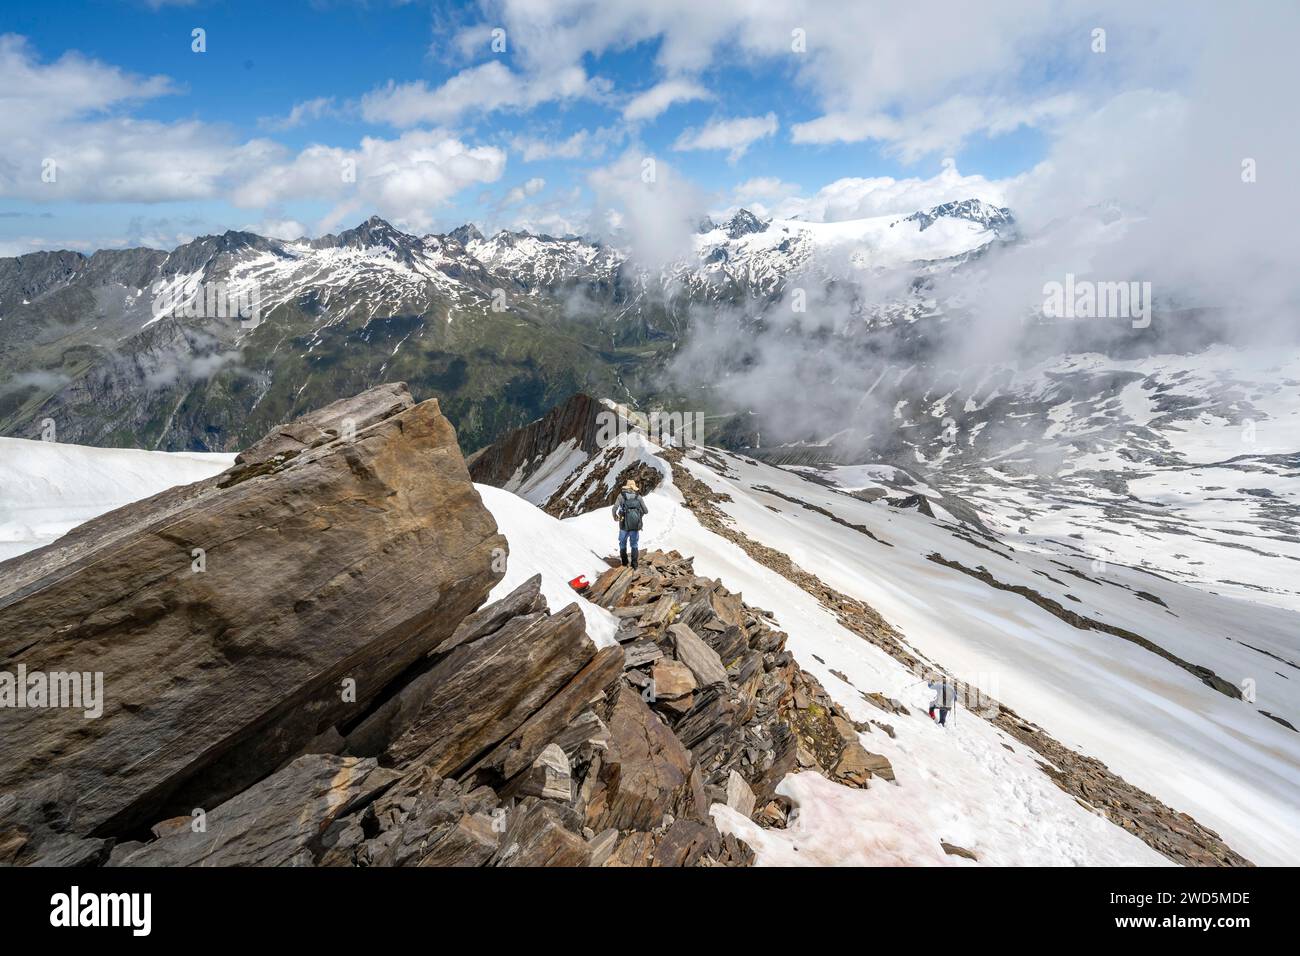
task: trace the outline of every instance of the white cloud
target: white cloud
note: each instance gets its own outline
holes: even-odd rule
[[[581,65],[586,58],[654,42],[661,83],[630,101],[628,119],[651,118],[672,102],[671,91],[688,89],[702,71],[734,63],[772,75],[787,74],[818,103],[817,111],[793,128],[800,143],[880,139],[896,154],[908,160],[954,150],[973,136],[1056,122],[1091,99],[1138,77],[1165,79],[1187,60],[1208,10],[1160,1],[1138,5],[1125,0],[1094,0],[1087,7],[1063,0],[1007,0],[993,5],[945,4],[937,15],[933,4],[900,5],[884,16],[876,6],[831,0],[790,0],[784,3],[702,4],[695,0],[570,0],[558,5],[528,0],[498,0],[491,6],[493,23],[506,27],[515,59],[537,72]],[[1091,30],[1101,23],[1111,30],[1111,48],[1103,62],[1091,49]],[[1057,98],[1066,86],[1084,91],[1079,103]],[[793,50],[792,30],[803,31],[806,52]],[[482,25],[469,30],[480,43]]]
[[[676,151],[697,150],[729,150],[729,162],[735,163],[754,142],[774,134],[779,126],[775,113],[770,112],[763,116],[713,120],[701,128],[684,130],[678,137],[673,146]]]
[[[296,220],[290,219],[268,218],[255,223],[247,224],[240,227],[242,231],[254,233],[258,235],[286,240],[291,240],[308,236],[312,233],[307,226]]]
[[[175,91],[166,77],[138,77],[71,52],[50,63],[41,63],[24,38],[8,35],[0,37],[0,195],[37,201],[155,201],[218,197],[225,183],[274,155],[279,148],[265,139],[230,144],[228,134],[196,121],[169,123],[134,119],[120,113],[141,102]]]
[[[346,210],[364,208],[414,228],[426,228],[432,220],[434,210],[459,191],[473,185],[497,181],[507,165],[504,151],[495,147],[471,147],[441,130],[412,130],[393,140],[365,137],[357,149],[311,145],[286,162],[269,165],[234,191],[233,202],[244,207],[261,207],[293,199],[326,198],[339,202]],[[355,182],[347,177],[355,172]]]
[[[526,162],[554,159],[600,159],[610,146],[624,138],[624,131],[615,127],[602,127],[594,130],[580,129],[564,139],[549,139],[519,134],[511,139],[511,147]]]
[[[511,189],[502,201],[501,206],[504,207],[518,204],[540,192],[546,185],[545,179],[537,176]]]
[[[828,184],[809,197],[793,195],[781,198],[763,212],[782,218],[798,218],[808,221],[839,221],[890,215],[904,215],[950,201],[975,198],[997,205],[1004,205],[1007,183],[989,180],[981,175],[961,175],[952,159],[943,162],[940,172],[931,178],[912,177],[899,179],[891,177],[843,178]]]
[[[570,66],[529,75],[515,73],[499,61],[491,61],[461,71],[433,89],[424,80],[400,84],[390,81],[387,85],[364,95],[359,106],[364,120],[403,128],[432,123],[439,124],[453,122],[468,113],[478,114],[505,109],[529,109],[542,103],[601,95],[605,86],[600,82],[589,78],[580,66]]]
[[[34,127],[101,113],[127,103],[149,99],[175,92],[173,84],[164,76],[139,77],[71,51],[50,64],[40,64],[26,38],[12,34],[0,35],[0,130],[8,135]]]
[[[268,129],[281,130],[295,128],[307,122],[335,115],[339,112],[334,97],[323,96],[295,104],[285,117],[263,117],[258,124]]]
[[[516,231],[524,230],[536,234],[547,234],[555,236],[577,235],[584,233],[586,224],[581,215],[575,216],[575,210],[584,209],[584,197],[580,188],[576,186],[559,192],[554,191],[544,199],[528,202],[520,206],[511,208],[509,220],[493,225]]]
[[[43,65],[22,38],[6,35],[0,38],[0,196],[36,201],[139,202],[226,200],[245,208],[265,208],[292,199],[336,202],[335,212],[367,210],[414,224],[427,223],[435,210],[459,190],[499,180],[506,164],[506,152],[496,147],[470,145],[442,130],[409,131],[394,139],[365,137],[355,149],[315,144],[296,153],[269,139],[237,140],[225,128],[193,120],[162,122],[121,115],[135,103],[173,90],[166,78],[136,78],[108,65],[71,54]],[[326,98],[295,108],[300,117],[327,111],[330,101]]]
[[[200,122],[163,123],[115,117],[104,121],[66,122],[29,128],[3,144],[5,162],[0,164],[0,195],[40,201],[139,202],[224,198],[231,183],[247,178],[284,155],[283,147],[262,138],[226,145],[222,132]],[[49,181],[42,174],[45,168],[54,170]]]
[[[586,130],[580,130],[567,138],[559,141],[542,139],[533,137],[518,136],[513,139],[511,145],[514,150],[520,153],[525,162],[557,158],[572,159],[583,156],[591,134]]]
[[[1078,96],[1060,94],[1026,102],[1011,102],[1003,99],[954,96],[929,109],[898,119],[882,114],[867,116],[843,113],[827,114],[810,121],[794,124],[791,129],[791,140],[796,143],[814,143],[881,141],[887,150],[909,163],[938,152],[956,152],[974,134],[1000,135],[1024,126],[1040,126],[1067,119],[1083,106]]]
[[[630,243],[633,257],[647,268],[656,268],[689,254],[693,248],[693,237],[705,199],[694,186],[666,162],[635,150],[628,150],[612,164],[595,170],[588,176],[588,183],[596,198],[596,212],[591,225],[593,231],[620,230],[619,241]]]
[[[740,183],[733,188],[733,195],[737,200],[782,198],[799,193],[799,189],[797,185],[785,182],[776,177],[756,177]]]
[[[659,116],[675,103],[711,99],[712,95],[708,90],[694,81],[683,79],[674,79],[662,82],[648,90],[634,96],[623,109],[623,118],[630,122],[635,122],[651,120]]]
[[[37,251],[66,248],[75,251],[85,251],[85,244],[73,244],[53,242],[41,236],[18,236],[13,238],[0,241],[0,258],[16,257]]]

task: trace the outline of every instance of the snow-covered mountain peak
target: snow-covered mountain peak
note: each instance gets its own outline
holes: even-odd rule
[[[904,221],[916,221],[921,231],[925,231],[938,220],[944,217],[969,221],[993,230],[1006,229],[1013,226],[1016,221],[1009,208],[995,206],[976,197],[937,205],[927,210],[919,211],[905,217]]]
[[[761,220],[748,210],[742,208],[726,223],[720,227],[730,239],[739,239],[746,235],[763,232],[767,229],[770,223]]]
[[[531,288],[550,286],[574,280],[609,281],[618,271],[625,259],[624,255],[602,244],[576,237],[559,238],[547,235],[536,235],[526,231],[502,230],[489,239],[472,239],[465,248],[491,272]]]
[[[795,218],[761,221],[743,209],[725,224],[695,236],[698,263],[681,263],[678,275],[687,283],[715,287],[739,286],[768,296],[776,292],[795,274],[813,275],[814,280],[829,281],[867,270],[895,269],[962,257],[990,243],[1007,237],[1014,219],[1010,211],[972,198],[917,212],[902,218],[890,215],[829,222],[807,221]]]
[[[447,233],[447,237],[454,239],[462,245],[467,247],[473,241],[482,241],[484,236],[474,223],[465,223]]]
[[[409,256],[412,251],[422,247],[422,241],[417,237],[403,232],[375,214],[358,226],[334,235],[326,235],[312,242],[313,248],[345,247],[358,248],[379,247],[391,249],[404,256]]]

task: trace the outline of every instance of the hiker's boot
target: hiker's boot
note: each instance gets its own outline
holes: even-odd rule
[[[634,548],[631,552],[631,567],[635,570],[638,566],[638,549]]]
[[[628,566],[628,558],[627,553],[625,549],[620,549],[620,561],[621,565],[625,567]]]

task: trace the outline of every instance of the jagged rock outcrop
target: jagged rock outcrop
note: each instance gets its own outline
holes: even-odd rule
[[[605,408],[599,401],[583,393],[577,393],[566,401],[553,407],[545,416],[523,427],[512,431],[495,443],[479,450],[468,457],[467,462],[474,481],[503,488],[513,480],[520,484],[526,481],[553,451],[567,445],[591,456],[600,450],[598,416]]]
[[[421,685],[420,700],[409,725],[382,751],[381,761],[392,766],[418,762],[445,776],[455,776],[477,756],[500,742],[561,690],[594,657],[596,649],[586,635],[584,618],[575,604],[555,614],[536,613],[511,619],[491,635],[457,647],[436,663]]]
[[[302,757],[198,819],[182,816],[174,826],[154,828],[161,833],[159,838],[113,860],[116,866],[290,866],[313,865],[313,848],[331,823],[390,786],[399,775],[379,767],[374,760],[313,754]]]
[[[0,795],[0,866],[26,865],[65,866],[83,866],[101,863],[107,858],[112,847],[111,840],[80,837],[76,814],[77,795],[65,775],[56,774],[37,780],[16,792]]]
[[[702,776],[692,754],[624,678],[624,655],[619,645],[596,649],[578,627],[586,648],[574,658],[554,650],[567,642],[560,634],[582,620],[574,604],[553,616],[539,594],[540,577],[533,577],[510,594],[467,618],[463,643],[431,654],[432,669],[417,663],[386,689],[384,701],[410,698],[412,688],[433,705],[419,709],[419,720],[382,722],[390,741],[380,758],[314,753],[304,755],[204,815],[201,827],[188,817],[159,821],[149,842],[127,842],[114,849],[109,865],[538,866],[739,864],[753,857],[740,841],[720,834],[710,818]],[[458,775],[452,772],[465,749],[486,747],[486,754]],[[448,681],[425,683],[425,676],[441,669],[459,675],[455,694],[447,695]],[[556,660],[546,667],[484,668],[481,663]],[[418,727],[421,742],[408,754],[399,746]],[[567,663],[578,658],[587,661],[575,674]],[[379,741],[383,735],[372,729],[366,740]],[[438,703],[453,699],[459,704],[451,710]]]
[[[752,213],[745,209],[740,209],[731,219],[721,227],[730,239],[739,239],[747,235],[766,231],[771,223],[759,219]]]
[[[321,410],[266,437],[225,474],[133,504],[90,521],[53,545],[0,565],[0,667],[12,672],[19,663],[29,672],[101,672],[104,691],[102,718],[88,720],[79,709],[2,709],[0,715],[6,758],[0,765],[0,792],[15,790],[44,777],[63,773],[77,796],[75,835],[123,836],[168,816],[216,806],[310,748],[314,739],[359,715],[405,670],[448,638],[498,581],[505,542],[469,479],[452,427],[433,400],[416,406],[404,386],[387,386]]]
[[[505,811],[499,809],[497,796],[488,788],[466,788],[421,766],[411,770],[374,801],[349,816],[335,821],[321,837],[320,866],[482,866],[498,850]]]
[[[695,575],[692,560],[674,552],[653,551],[644,556],[641,568],[612,567],[589,588],[585,595],[622,619],[617,637],[626,651],[624,684],[640,692],[655,725],[630,721],[631,707],[624,708],[623,721],[653,745],[665,728],[690,753],[708,804],[723,803],[761,822],[784,823],[787,813],[776,798],[775,787],[788,772],[808,768],[846,786],[866,788],[873,777],[893,781],[889,760],[864,748],[860,735],[873,732],[869,724],[854,724],[812,676],[801,669],[785,647],[785,635],[770,626],[768,613],[752,608],[720,582]],[[660,759],[649,767],[653,779],[637,791],[656,801],[655,813],[695,793],[685,767],[672,745],[652,747]],[[601,817],[593,825],[611,822]]]
[[[635,479],[643,495],[656,488],[662,479],[662,472],[643,458],[635,457],[618,437],[644,428],[624,410],[609,407],[579,392],[541,418],[469,456],[468,462],[475,481],[513,491],[557,518],[570,517],[611,506],[626,481]]]

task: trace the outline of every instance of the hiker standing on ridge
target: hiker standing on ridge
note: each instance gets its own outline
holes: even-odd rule
[[[938,722],[940,726],[946,726],[946,720],[949,710],[956,704],[956,685],[945,677],[940,679],[928,681],[926,686],[935,691],[935,699],[929,704],[929,715],[934,719],[936,708],[938,711]]]
[[[612,514],[619,523],[619,548],[621,564],[626,567],[629,563],[627,548],[629,542],[631,547],[631,567],[635,569],[638,564],[638,552],[639,536],[644,515],[648,513],[644,500],[640,495],[636,481],[628,479],[614,504]]]

